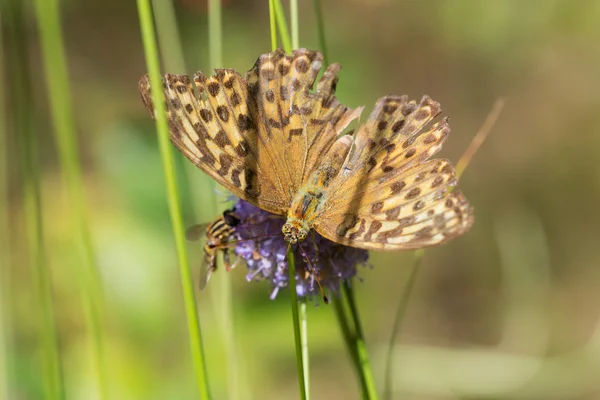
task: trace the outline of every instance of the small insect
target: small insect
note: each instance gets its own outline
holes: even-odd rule
[[[220,250],[222,252],[224,265],[226,271],[230,271],[236,267],[238,259],[231,264],[230,253],[231,249],[228,244],[234,232],[234,228],[240,223],[240,218],[235,213],[233,209],[229,209],[224,211],[222,215],[208,224],[200,224],[190,227],[186,232],[186,236],[188,240],[195,241],[205,236],[204,255],[202,262],[200,277],[200,289],[204,289],[210,279],[211,275],[217,268],[217,256]]]

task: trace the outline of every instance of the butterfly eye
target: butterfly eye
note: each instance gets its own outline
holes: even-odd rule
[[[298,241],[304,241],[307,237],[307,232],[304,230],[300,230],[298,234]]]

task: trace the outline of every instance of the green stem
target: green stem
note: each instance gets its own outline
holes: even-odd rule
[[[219,322],[220,336],[223,340],[223,347],[226,359],[227,399],[239,399],[242,393],[248,392],[242,385],[240,377],[240,365],[235,337],[231,274],[222,273],[212,278],[217,290],[210,290],[212,310]],[[154,0],[153,5],[156,24],[163,64],[166,70],[183,72],[187,70],[181,44],[178,27],[172,0]],[[183,171],[192,199],[192,209],[195,221],[205,221],[215,217],[218,207],[214,190],[206,190],[215,187],[214,181],[199,171],[196,166],[184,159]],[[222,67],[222,39],[221,6],[220,1],[210,0],[208,16],[209,54],[209,62],[207,67],[211,69]]]
[[[282,43],[283,49],[286,53],[291,54],[292,50],[291,40],[281,2],[280,0],[273,0],[275,15],[276,20]]]
[[[300,302],[299,315],[300,313],[300,321],[302,349],[303,363],[304,368],[303,371],[305,378],[305,389],[308,397],[310,393],[309,379],[310,373],[309,360],[308,337],[308,322],[307,307],[306,298],[303,298]]]
[[[367,398],[366,385],[358,357],[355,334],[349,323],[346,308],[344,305],[346,302],[346,296],[340,294],[339,298],[334,299],[333,302],[334,310],[336,317],[347,351],[360,382],[360,386],[363,398]]]
[[[171,147],[169,141],[169,129],[167,123],[164,101],[154,101],[159,144],[166,183],[168,203],[178,258],[180,277],[184,299],[191,350],[199,393],[201,399],[210,399],[199,321],[196,306],[193,282],[189,268],[177,185]],[[151,86],[153,99],[163,99],[159,59],[152,16],[150,0],[138,0],[137,5],[144,48]]]
[[[354,332],[350,327],[348,319],[347,314],[344,308],[344,298],[341,294],[338,298],[334,298],[332,302],[333,304],[335,314],[342,337],[344,340],[347,350],[352,362],[357,365],[358,358],[354,344]]]
[[[58,149],[62,171],[66,184],[74,222],[73,230],[81,253],[82,262],[81,267],[77,266],[75,275],[81,289],[88,328],[92,332],[94,370],[96,378],[99,398],[104,400],[108,395],[101,316],[102,312],[102,294],[100,279],[86,214],[82,175],[77,148],[78,148],[71,102],[68,74],[57,0],[35,0],[36,9],[44,62],[55,137]]]
[[[309,377],[307,369],[305,368],[304,349],[305,345],[307,348],[307,343],[304,343],[304,338],[301,332],[300,326],[299,305],[296,288],[295,262],[294,258],[294,254],[291,246],[289,246],[287,254],[289,281],[288,287],[290,292],[290,294],[293,322],[296,355],[298,379],[299,379],[300,394],[300,398],[304,400],[308,399],[308,392],[307,392]]]
[[[290,0],[290,7],[291,29],[291,44],[293,49],[299,49],[299,19],[298,4],[298,0]]]
[[[269,0],[269,19],[271,46],[272,51],[275,51],[277,48],[277,33],[275,13],[275,0]]]
[[[358,363],[357,367],[361,374],[361,380],[364,386],[363,389],[365,398],[371,400],[378,399],[378,395],[376,389],[365,341],[361,323],[357,306],[355,301],[353,288],[347,280],[342,286],[347,302],[354,327],[355,335],[354,340]]]
[[[24,22],[23,2],[16,0],[8,3],[6,9],[8,13],[7,27],[9,50],[6,58],[7,62],[10,88],[12,95],[11,102],[14,112],[14,124],[19,156],[27,237],[27,252],[38,303],[36,308],[40,313],[36,318],[41,324],[43,365],[44,393],[48,399],[64,399],[64,387],[57,333],[54,316],[51,282],[46,262],[45,246],[43,234],[42,208],[39,177],[39,167],[37,161],[37,152],[34,124],[35,117],[32,113],[33,100],[31,82],[28,73],[29,63]]]
[[[329,62],[327,46],[326,41],[325,30],[325,26],[323,17],[321,4],[320,0],[314,0],[313,2],[315,14],[317,21],[317,29],[319,41],[321,52],[323,54],[324,62],[327,65]]]
[[[396,312],[387,354],[386,359],[384,390],[384,399],[391,400],[393,391],[393,384],[392,375],[393,370],[392,366],[395,340],[401,329],[402,324],[405,315],[409,300],[413,290],[419,268],[421,264],[424,252],[424,250],[417,250],[414,254],[413,266],[408,279],[406,283]]]
[[[9,155],[5,106],[6,84],[4,63],[0,63],[0,147],[1,151],[0,156],[0,398],[11,398],[9,386],[12,356],[11,345],[9,312],[10,290],[10,253],[11,245],[9,231],[9,192],[8,159]],[[3,39],[2,34],[2,19],[0,15],[0,59],[4,59]]]

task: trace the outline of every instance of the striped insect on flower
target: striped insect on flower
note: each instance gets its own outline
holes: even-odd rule
[[[235,268],[239,259],[231,263],[230,253],[232,249],[229,243],[233,236],[235,227],[240,223],[240,219],[233,208],[223,211],[223,214],[208,224],[201,224],[190,227],[186,232],[187,239],[191,241],[196,241],[203,237],[205,238],[204,251],[200,276],[200,289],[204,289],[210,279],[211,275],[217,268],[217,257],[220,251],[223,257],[223,261],[226,272]]]
[[[473,224],[473,210],[461,192],[451,189],[458,181],[452,164],[447,159],[431,159],[441,148],[450,131],[447,118],[433,121],[441,112],[440,105],[425,95],[419,103],[404,96],[386,96],[379,99],[369,117],[354,133],[344,132],[349,123],[360,115],[362,108],[351,109],[341,104],[334,96],[340,65],[329,65],[313,91],[313,85],[322,66],[322,54],[300,48],[289,55],[280,50],[262,55],[244,77],[232,69],[217,69],[214,76],[207,77],[198,71],[191,80],[187,75],[164,75],[163,88],[171,141],[189,160],[238,197],[270,213],[285,216],[282,232],[286,241],[292,245],[305,240],[312,229],[335,243],[364,249],[401,250],[420,248],[440,244],[465,233]],[[143,100],[152,117],[154,109],[149,78],[145,75],[138,84]]]

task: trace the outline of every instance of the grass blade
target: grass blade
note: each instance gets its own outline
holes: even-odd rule
[[[40,323],[42,347],[44,391],[48,399],[64,400],[64,385],[63,381],[57,331],[54,316],[51,281],[46,259],[43,231],[42,209],[36,144],[34,134],[34,118],[32,118],[32,89],[30,77],[28,73],[29,61],[27,52],[26,35],[24,23],[24,11],[20,0],[8,2],[6,9],[8,13],[7,24],[8,41],[7,62],[12,105],[14,112],[14,128],[16,134],[24,201],[24,209],[27,239],[27,250],[39,315],[37,319]]]
[[[4,63],[0,63],[0,147],[1,151],[0,156],[0,397],[7,399],[11,397],[9,384],[12,365],[12,341],[10,335],[9,302],[11,298],[10,291],[11,282],[10,263],[10,252],[11,246],[9,232],[9,188],[8,163],[9,155],[6,118],[5,88],[7,87],[4,68]],[[4,60],[4,53],[2,31],[2,19],[0,14],[0,58]]]
[[[307,389],[309,385],[309,377],[304,355],[305,355],[305,347],[307,350],[306,336],[301,333],[301,324],[300,320],[299,303],[297,295],[296,286],[295,265],[294,254],[291,246],[289,246],[287,255],[289,279],[288,284],[290,295],[293,322],[295,345],[297,368],[300,392],[300,399],[305,400],[309,399]]]
[[[169,142],[169,131],[167,123],[165,106],[163,101],[155,101],[155,112],[159,145],[165,177],[169,210],[174,235],[188,327],[191,351],[195,369],[195,377],[201,399],[210,399],[201,334],[195,299],[194,286],[189,267],[178,190],[177,186],[171,146]],[[150,0],[138,0],[137,5],[144,48],[149,75],[152,88],[152,96],[156,99],[163,99],[159,57],[156,42]]]
[[[63,176],[67,186],[70,205],[73,213],[73,234],[81,252],[82,264],[76,267],[75,275],[82,294],[88,328],[92,335],[93,362],[99,398],[104,399],[108,397],[108,380],[106,376],[103,336],[101,320],[102,308],[102,293],[95,252],[93,248],[86,214],[83,190],[83,181],[77,148],[78,148],[71,102],[69,81],[59,15],[59,5],[57,0],[36,0],[35,4],[42,48],[48,90],[55,137],[58,149]]]
[[[358,310],[355,300],[353,288],[348,280],[341,286],[349,309],[352,322],[353,322],[355,335],[354,338],[354,346],[356,354],[357,369],[360,374],[363,387],[363,397],[370,400],[374,400],[378,399],[378,395],[376,389],[373,375],[366,347],[366,344]]]

